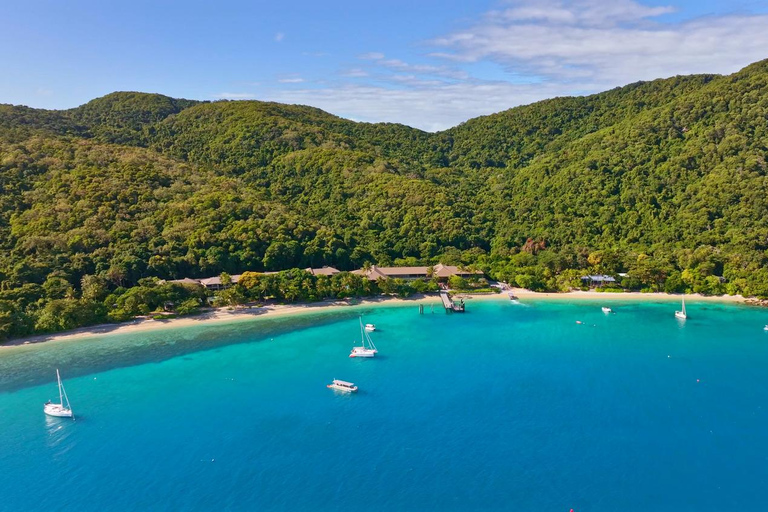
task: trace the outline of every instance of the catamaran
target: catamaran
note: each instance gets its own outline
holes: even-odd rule
[[[334,379],[331,384],[327,385],[327,388],[332,389],[343,392],[348,392],[350,393],[358,391],[358,387],[353,383],[340,380]]]
[[[361,346],[354,346],[349,356],[351,358],[359,357],[372,358],[377,354],[377,350],[362,323],[362,319],[360,319],[361,337]]]
[[[680,311],[675,311],[675,317],[679,319],[685,320],[687,319],[687,315],[685,305],[684,296],[682,299],[682,310]]]
[[[50,416],[61,417],[74,417],[69,401],[60,376],[59,369],[56,370],[57,376],[60,399],[59,403],[52,403],[50,400],[44,404],[44,413]]]

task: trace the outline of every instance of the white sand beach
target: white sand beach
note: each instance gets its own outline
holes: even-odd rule
[[[0,349],[8,349],[24,345],[53,341],[61,341],[113,334],[127,334],[192,326],[220,324],[251,320],[255,318],[267,318],[321,311],[330,308],[342,308],[373,306],[399,306],[407,304],[431,304],[442,307],[438,295],[428,295],[405,299],[390,297],[385,297],[366,299],[353,303],[342,300],[336,300],[311,303],[269,305],[258,307],[220,308],[205,312],[199,315],[161,320],[142,318],[118,324],[102,324],[59,333],[38,335],[10,340],[0,345]],[[513,288],[512,293],[522,301],[529,300],[599,301],[608,304],[620,301],[680,301],[683,296],[663,293],[640,293],[636,292],[616,293],[609,293],[590,291],[576,291],[565,293],[548,293],[536,292],[525,289]],[[704,296],[697,294],[686,294],[685,299],[692,301],[742,303],[747,300],[740,295]],[[466,301],[487,300],[510,301],[507,291],[499,294],[459,294]]]

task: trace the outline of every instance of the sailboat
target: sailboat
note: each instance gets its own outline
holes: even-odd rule
[[[675,311],[675,317],[679,319],[685,320],[687,319],[687,315],[685,305],[684,296],[682,299],[682,310],[680,311]]]
[[[44,413],[50,416],[61,417],[74,417],[69,401],[60,376],[59,369],[56,370],[57,376],[59,393],[60,397],[59,403],[52,403],[50,400],[44,404]]]
[[[359,357],[372,358],[377,354],[377,350],[362,323],[362,318],[360,318],[361,340],[361,346],[354,346],[349,356],[351,358]]]

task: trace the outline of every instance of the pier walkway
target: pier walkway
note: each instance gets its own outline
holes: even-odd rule
[[[458,302],[454,302],[449,296],[447,291],[441,291],[440,296],[444,307],[446,311],[453,312],[459,312],[463,313],[465,310],[465,305],[463,299]]]

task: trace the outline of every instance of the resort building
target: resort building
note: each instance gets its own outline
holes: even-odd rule
[[[327,266],[323,266],[322,268],[309,268],[303,269],[307,272],[313,275],[317,276],[321,275],[332,276],[337,274],[341,272],[335,268]]]
[[[201,285],[210,290],[217,291],[225,288],[222,284],[220,275],[213,277],[198,279],[186,278],[168,281],[171,283]],[[323,275],[332,276],[339,273],[340,271],[332,267],[325,266],[321,268],[307,268],[302,270],[316,276]],[[230,275],[231,280],[231,284],[237,284],[242,276],[242,274]],[[277,271],[270,272],[263,272],[263,274],[275,274],[280,273]]]
[[[456,266],[438,264],[433,267],[424,266],[404,267],[381,267],[374,265],[367,269],[362,269],[354,271],[352,273],[365,276],[370,280],[375,281],[379,279],[397,278],[409,280],[436,278],[440,280],[446,280],[452,276],[469,277],[481,277],[484,275],[482,271],[473,271],[460,268]]]
[[[590,275],[586,276],[582,276],[581,280],[584,285],[591,287],[600,287],[608,284],[612,284],[616,283],[616,279],[614,277],[607,275]]]

